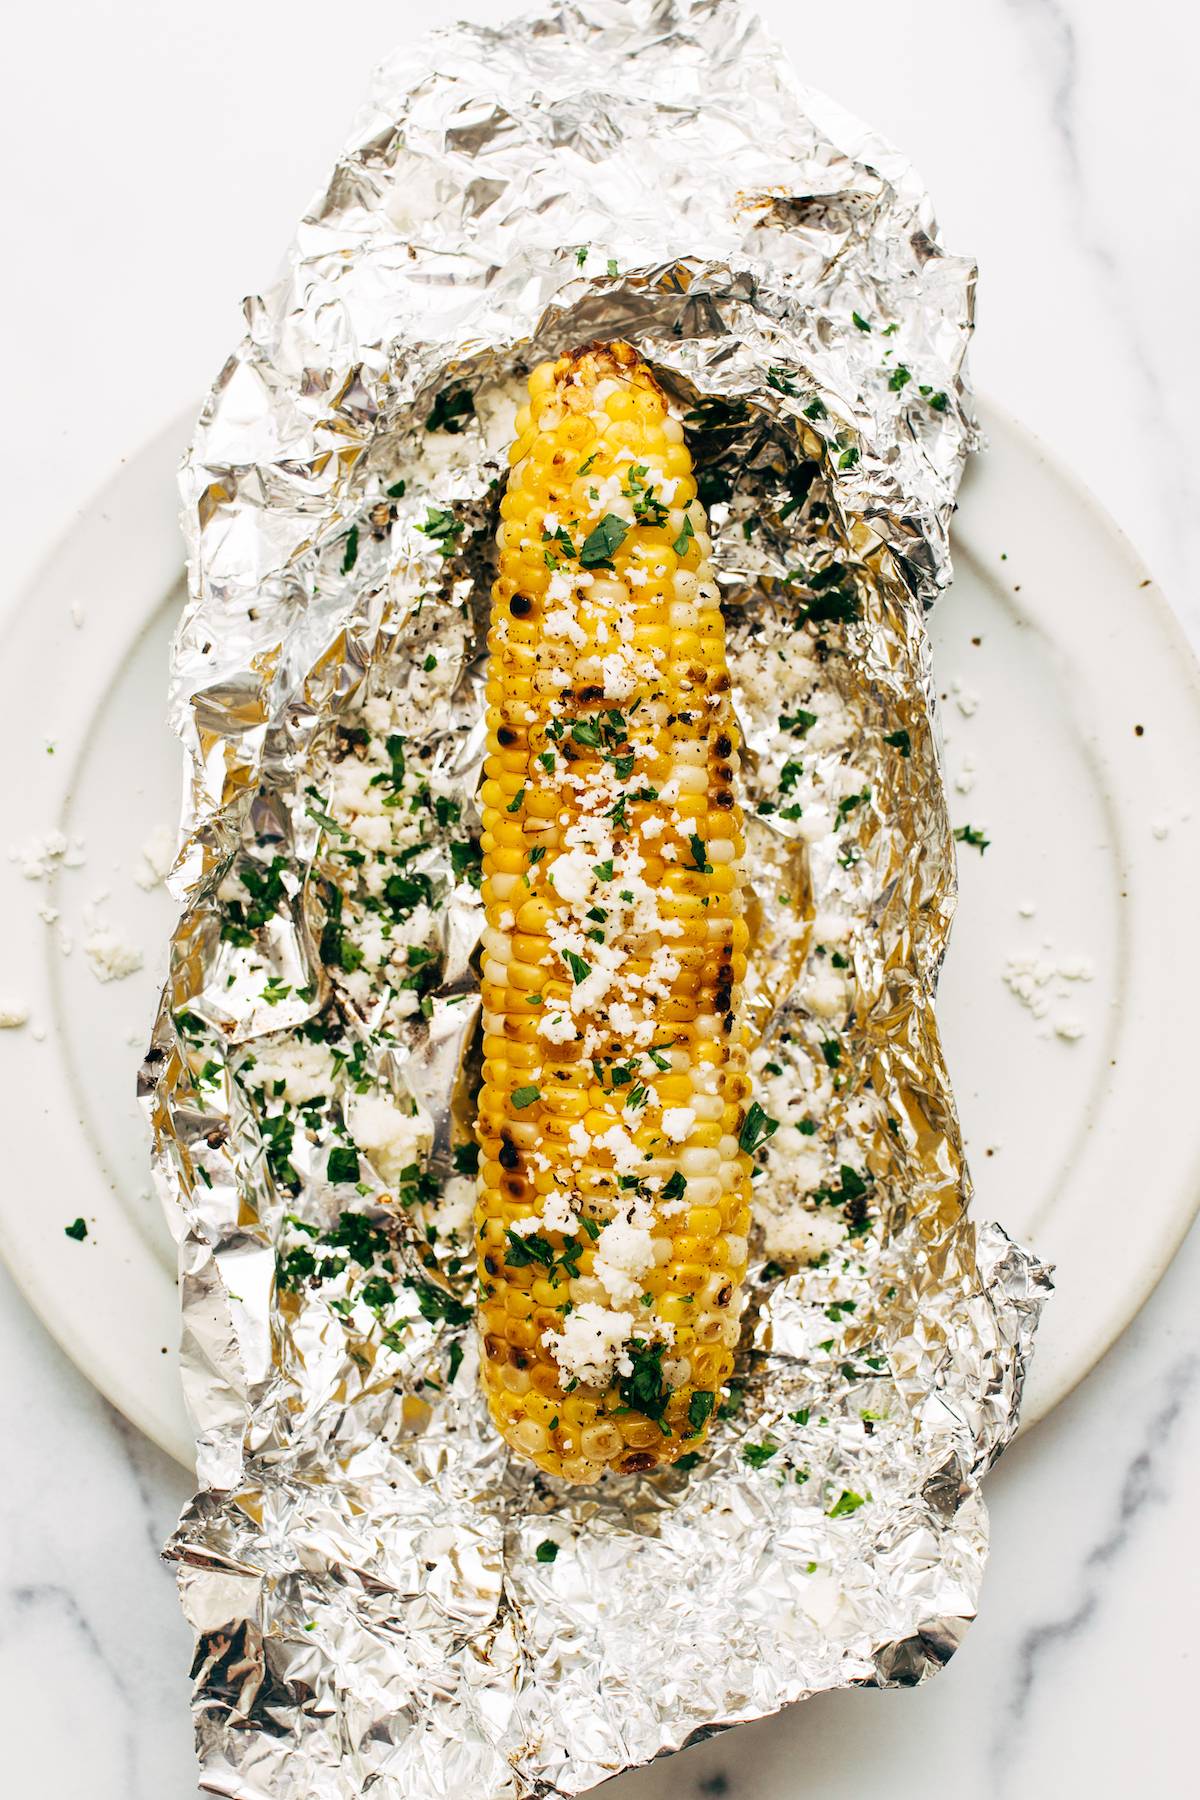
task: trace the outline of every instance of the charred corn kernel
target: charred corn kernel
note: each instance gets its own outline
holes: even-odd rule
[[[576,1482],[670,1462],[702,1441],[716,1391],[731,1373],[747,1251],[749,1164],[736,1139],[749,1082],[737,1002],[747,936],[741,912],[742,817],[732,797],[739,759],[710,541],[683,434],[652,374],[626,343],[592,346],[534,369],[517,423],[507,490],[501,501],[486,688],[488,742],[482,789],[484,1062],[478,1124],[481,1152],[476,1229],[484,1301],[482,1378],[494,1422],[512,1448],[548,1472]]]

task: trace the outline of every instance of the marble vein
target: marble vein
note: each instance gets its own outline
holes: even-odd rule
[[[997,1721],[991,1745],[991,1764],[998,1794],[1010,1784],[1015,1774],[1012,1755],[1014,1737],[1024,1724],[1034,1690],[1047,1660],[1067,1645],[1077,1644],[1087,1628],[1094,1626],[1105,1602],[1109,1583],[1151,1508],[1163,1504],[1169,1494],[1160,1477],[1175,1435],[1200,1380],[1200,1356],[1190,1351],[1170,1368],[1163,1379],[1161,1402],[1144,1426],[1141,1444],[1126,1469],[1116,1498],[1115,1515],[1105,1534],[1089,1549],[1079,1565],[1083,1588],[1073,1605],[1058,1616],[1032,1624],[1018,1642],[1010,1692]]]

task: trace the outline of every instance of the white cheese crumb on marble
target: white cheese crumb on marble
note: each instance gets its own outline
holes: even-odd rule
[[[967,754],[955,778],[955,789],[965,796],[973,790],[976,780],[976,766],[975,759]]]
[[[0,1029],[19,1029],[28,1022],[30,1015],[29,1007],[23,1002],[8,998],[0,1000]]]
[[[122,939],[110,927],[100,926],[91,932],[84,942],[84,952],[97,979],[104,983],[127,978],[143,967],[143,953]]]

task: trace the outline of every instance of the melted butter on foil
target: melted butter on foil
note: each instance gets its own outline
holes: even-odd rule
[[[192,594],[176,641],[171,710],[189,758],[181,921],[142,1085],[156,1134],[156,1173],[179,1244],[187,1395],[197,1426],[199,1491],[168,1547],[197,1640],[195,1717],[205,1792],[280,1800],[574,1794],[705,1733],[831,1687],[913,1683],[942,1666],[974,1614],[987,1548],[980,1478],[1012,1435],[1047,1273],[993,1225],[976,1226],[932,1000],[955,897],[923,612],[949,574],[946,529],[972,428],[963,377],[974,270],[940,249],[928,201],[901,157],[794,79],[754,17],[736,4],[596,0],[490,30],[458,26],[388,64],[324,194],[300,226],[288,276],[247,310],[247,332],[211,393],[182,475]],[[528,365],[592,337],[633,339],[676,401],[706,479],[741,727],[753,946],[744,1005],[755,1034],[755,1095],[777,1125],[754,1185],[757,1247],[740,1365],[703,1461],[575,1491],[511,1461],[485,1419],[470,1316],[470,1174],[461,1167],[477,1074],[479,896],[470,875],[491,543],[515,396]],[[365,900],[393,875],[390,937]],[[429,430],[462,388],[475,407]]]

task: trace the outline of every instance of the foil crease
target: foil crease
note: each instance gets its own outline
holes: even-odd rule
[[[948,523],[974,430],[963,364],[972,323],[974,267],[942,250],[928,198],[903,158],[825,98],[801,87],[751,10],[728,0],[586,0],[490,30],[458,25],[388,62],[273,291],[245,303],[246,331],[209,395],[181,476],[191,591],[174,650],[170,713],[188,756],[183,849],[173,882],[185,905],[143,1079],[160,1187],[179,1246],[185,1385],[197,1435],[198,1492],[168,1547],[196,1644],[194,1708],[204,1791],[244,1800],[570,1795],[719,1729],[832,1687],[918,1683],[949,1659],[975,1613],[988,1540],[980,1478],[1013,1434],[1047,1272],[992,1224],[978,1227],[932,1004],[956,894],[923,612],[949,578]],[[445,1195],[470,1193],[452,1158],[469,1118],[480,901],[443,842],[422,852],[421,871],[448,900],[437,916],[439,982],[427,1005],[384,1034],[370,990],[323,959],[328,784],[365,703],[385,698],[470,831],[482,746],[483,614],[512,397],[531,362],[594,336],[635,342],[686,415],[709,490],[739,711],[759,917],[747,1002],[765,1046],[785,1046],[825,1168],[821,1204],[854,1230],[814,1268],[778,1262],[764,1225],[736,1383],[700,1466],[574,1490],[512,1462],[485,1419],[463,1259],[429,1252],[423,1209],[396,1206],[397,1174],[364,1153],[353,1208],[391,1258],[399,1322],[389,1336],[346,1284],[282,1285],[287,1246],[335,1222],[346,1198],[328,1179],[330,1149],[351,1142],[364,1091],[416,1108],[425,1165]],[[338,1074],[286,1143],[245,1072],[325,1020],[340,1032]],[[802,819],[754,809],[779,787],[778,646],[801,641],[828,704],[806,750]],[[794,1217],[794,1164],[776,1148],[756,1192],[777,1226]],[[834,917],[847,972],[832,1003],[818,921]],[[833,561],[849,612],[839,620],[804,575]],[[437,397],[466,388],[475,411],[432,433]],[[449,677],[435,692],[418,675],[430,642]],[[438,509],[459,527],[440,542],[425,529]]]

